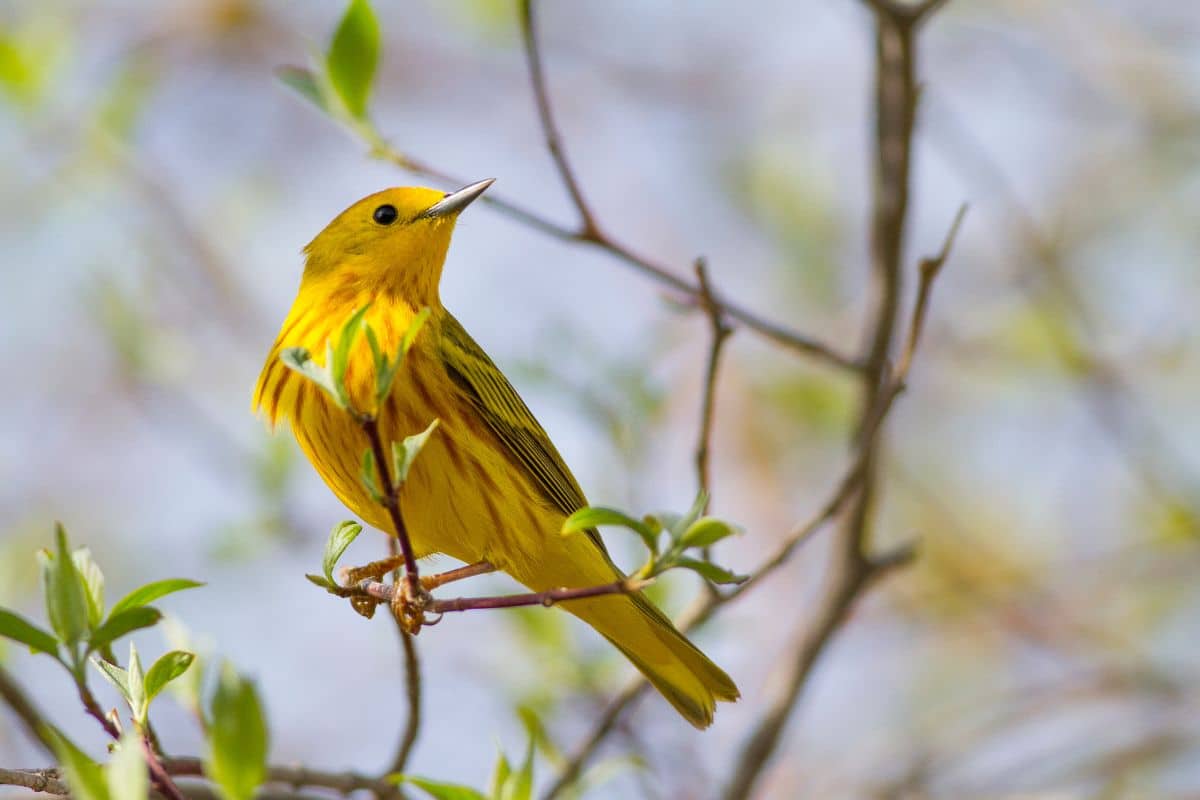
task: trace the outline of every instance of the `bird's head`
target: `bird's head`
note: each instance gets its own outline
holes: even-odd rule
[[[450,193],[419,187],[400,187],[383,190],[356,202],[333,220],[304,248],[307,258],[303,281],[310,285],[330,281],[347,290],[394,294],[415,307],[437,303],[440,277],[455,222],[460,212],[488,188],[495,179],[485,179]]]

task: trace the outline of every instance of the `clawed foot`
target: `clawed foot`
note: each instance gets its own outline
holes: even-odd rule
[[[416,635],[422,627],[436,624],[441,618],[440,614],[430,617],[425,613],[433,602],[430,590],[451,582],[495,571],[495,567],[486,560],[444,572],[421,577],[418,583],[403,577],[394,585],[382,584],[384,576],[404,566],[404,557],[396,556],[354,568],[343,568],[339,575],[343,587],[355,587],[363,593],[349,596],[352,608],[365,618],[372,618],[378,605],[388,603],[396,620],[407,634]]]

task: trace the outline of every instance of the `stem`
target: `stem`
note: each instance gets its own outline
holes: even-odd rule
[[[538,605],[548,607],[571,600],[583,599],[606,595],[635,592],[648,585],[653,581],[627,578],[613,583],[583,588],[561,588],[539,592],[497,596],[475,597],[463,597],[446,600],[431,599],[426,603],[425,610],[437,614],[474,610],[508,608]],[[381,602],[395,602],[398,594],[394,586],[374,581],[365,581],[357,588],[365,595]]]
[[[416,558],[404,521],[400,512],[398,497],[398,488],[392,481],[391,470],[383,442],[378,430],[378,423],[374,417],[365,416],[360,419],[361,427],[368,437],[383,491],[381,502],[390,516],[405,564],[405,579],[410,597],[415,598],[421,595],[420,581]]]

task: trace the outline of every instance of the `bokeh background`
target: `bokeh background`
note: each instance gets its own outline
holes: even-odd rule
[[[972,209],[936,295],[923,349],[889,426],[879,542],[919,541],[920,559],[873,592],[825,654],[759,791],[766,797],[996,797],[1031,791],[1054,797],[1200,797],[1200,416],[1196,413],[1200,276],[1200,19],[1188,2],[953,0],[924,31],[909,262],[936,249],[960,202]],[[383,186],[414,183],[277,83],[274,67],[302,63],[329,38],[342,3],[240,0],[0,2],[0,531],[0,604],[41,616],[33,557],[59,518],[105,567],[112,595],[157,577],[191,576],[209,585],[162,603],[213,658],[228,658],[259,681],[273,730],[273,762],[380,770],[394,751],[404,711],[398,640],[387,620],[365,621],[302,579],[317,566],[328,527],[346,515],[283,436],[273,438],[248,410],[251,386],[298,282],[301,247],[344,206]],[[636,1],[544,4],[543,56],[566,145],[597,215],[617,237],[685,272],[703,254],[718,288],[769,316],[849,350],[858,348],[866,294],[872,40],[870,15],[858,1],[644,4]],[[641,511],[687,507],[695,490],[691,464],[705,351],[705,322],[602,253],[552,240],[480,205],[462,217],[443,281],[443,299],[516,382],[595,502]],[[510,2],[378,0],[385,44],[372,115],[397,149],[465,178],[496,177],[497,190],[568,224],[576,218],[543,146]],[[630,669],[564,613],[538,611],[461,614],[420,636],[428,713],[411,772],[483,785],[499,745],[518,755],[525,738],[515,707],[535,708],[560,746],[571,747]],[[850,380],[741,331],[732,338],[719,387],[714,460],[714,509],[748,529],[718,551],[721,562],[746,570],[820,504],[844,467],[854,403]],[[707,797],[722,783],[745,732],[769,701],[813,601],[825,558],[820,539],[699,637],[742,686],[745,698],[699,735],[649,696],[607,748],[613,776],[590,796]],[[59,673],[11,646],[1,656],[62,727],[98,754],[103,742]],[[169,751],[197,752],[202,739],[186,712],[165,701],[155,713]],[[0,765],[33,768],[44,758],[0,709]],[[685,576],[659,590],[667,608],[679,610],[701,587]],[[384,553],[383,537],[363,535],[349,557],[364,562]],[[163,647],[158,632],[137,639],[151,653]]]

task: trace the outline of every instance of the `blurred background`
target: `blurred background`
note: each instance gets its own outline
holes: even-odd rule
[[[1197,316],[1200,300],[1200,19],[1188,2],[953,0],[923,32],[909,264],[937,249],[959,203],[972,208],[934,299],[923,348],[889,425],[879,544],[916,539],[921,557],[870,595],[823,657],[760,789],[761,797],[1200,797],[1200,433]],[[272,71],[325,47],[342,3],[232,0],[2,0],[0,7],[0,347],[0,604],[41,618],[33,556],[60,519],[105,568],[112,596],[155,578],[186,575],[209,585],[161,603],[213,658],[226,657],[258,680],[272,726],[272,762],[378,771],[392,758],[405,712],[398,640],[383,615],[369,623],[302,579],[317,568],[329,526],[346,515],[285,435],[272,437],[249,410],[254,379],[299,281],[302,246],[349,203],[384,186],[423,182],[368,157],[363,145],[278,83]],[[847,352],[859,349],[868,273],[872,18],[861,2],[676,3],[621,2],[545,4],[540,21],[543,56],[565,144],[596,214],[617,238],[685,273],[702,254],[721,292]],[[640,511],[686,508],[695,492],[692,459],[706,345],[706,320],[668,304],[658,288],[598,251],[559,242],[478,205],[462,217],[443,279],[443,299],[515,382],[595,502]],[[542,142],[511,2],[377,0],[385,40],[372,117],[397,150],[467,179],[498,177],[497,191],[568,225],[576,218]],[[482,786],[500,746],[518,755],[525,741],[517,707],[537,712],[557,745],[570,749],[632,668],[565,614],[540,611],[461,614],[420,636],[428,714],[410,771]],[[740,330],[730,342],[719,386],[714,453],[714,509],[748,531],[718,550],[719,562],[747,571],[818,507],[843,471],[854,410],[852,381]],[[826,557],[820,539],[698,637],[745,693],[704,735],[690,730],[656,697],[645,698],[605,749],[612,776],[588,796],[707,797],[723,782],[746,732],[772,697],[816,594]],[[66,676],[11,646],[0,657],[75,740],[101,753],[100,730],[80,713]],[[202,739],[185,710],[163,702],[156,720],[171,753],[198,753]],[[0,709],[0,766],[35,767],[45,758]],[[702,588],[688,575],[665,582],[658,599],[675,612]],[[360,564],[385,553],[382,536],[363,535],[346,558]],[[159,632],[137,639],[158,652]]]

